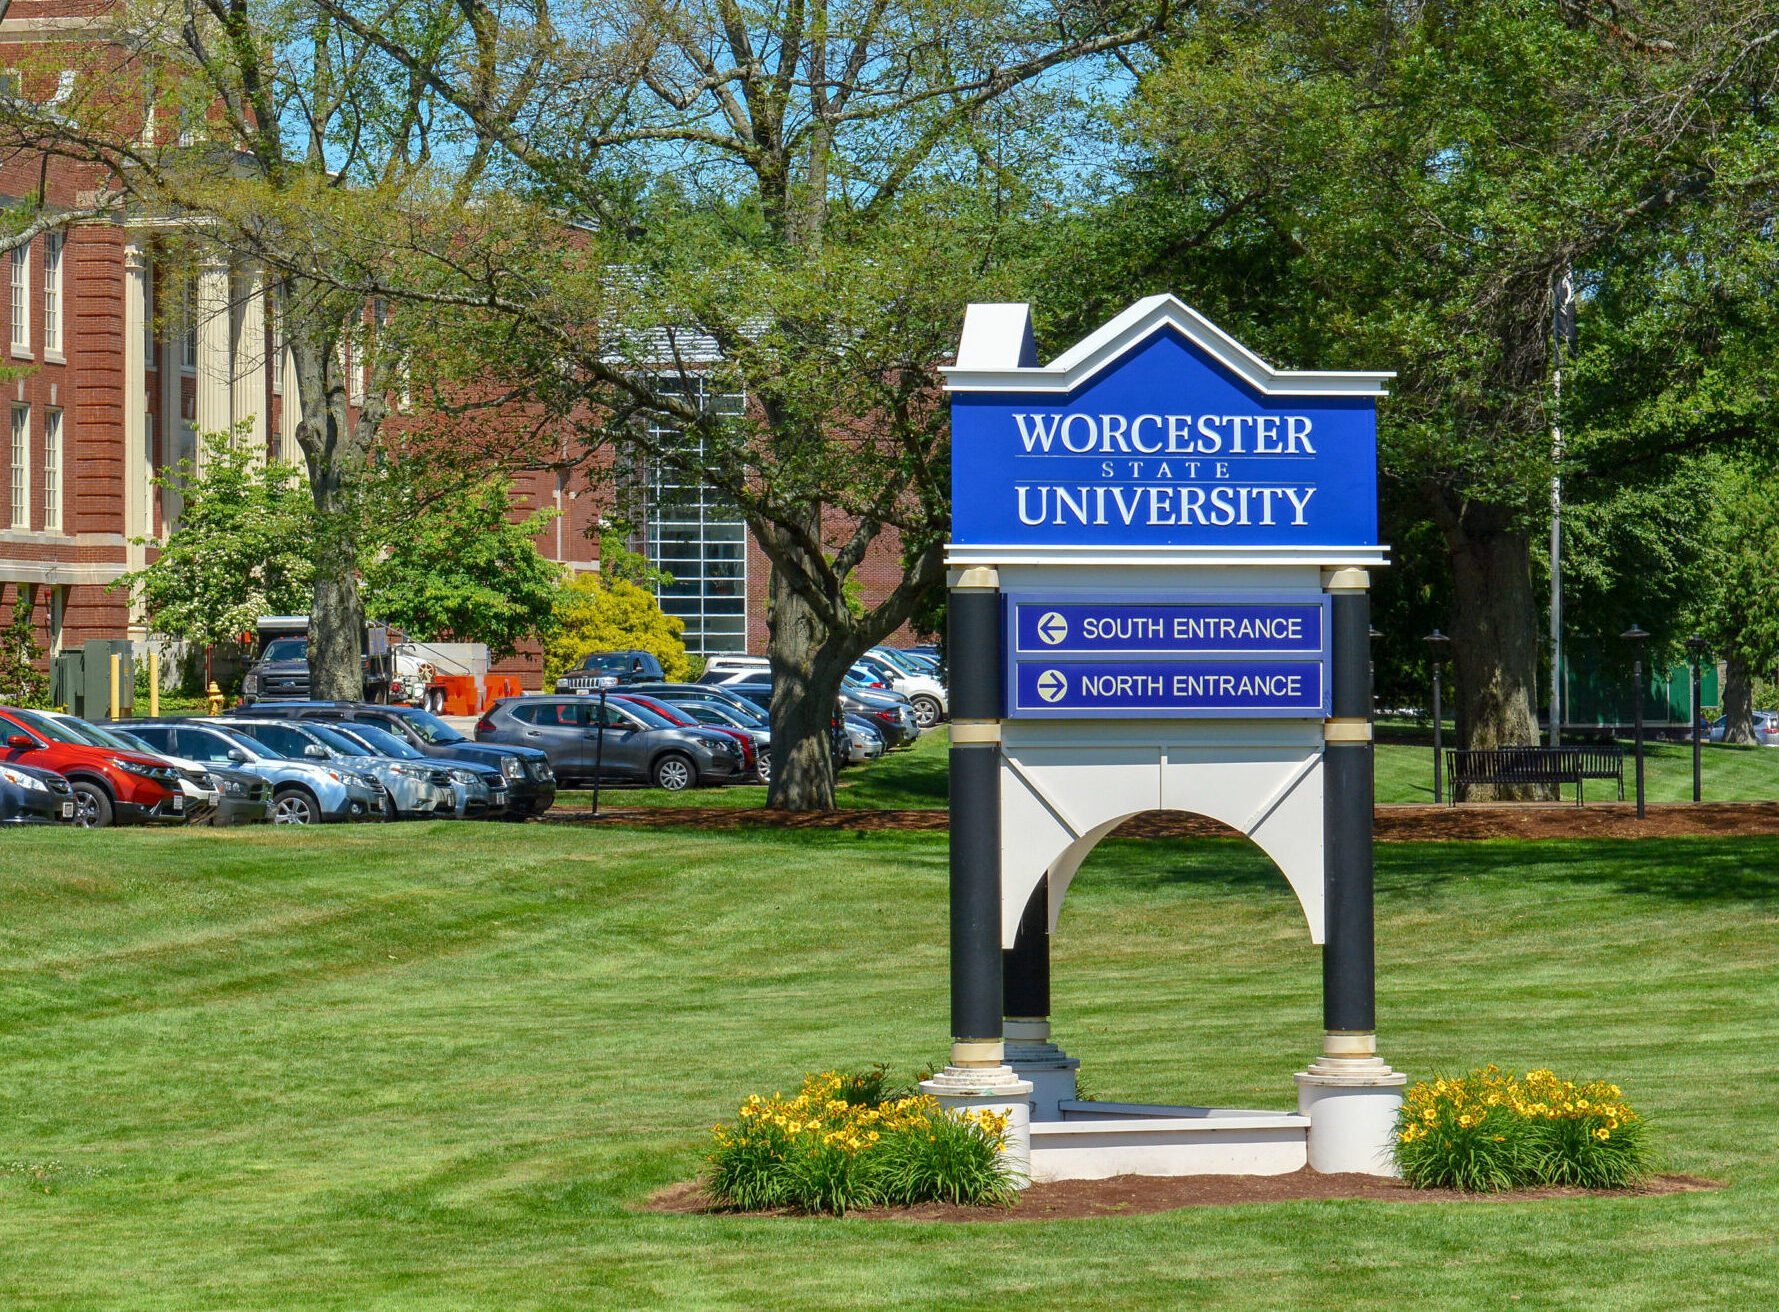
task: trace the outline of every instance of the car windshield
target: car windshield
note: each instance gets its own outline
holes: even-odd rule
[[[663,702],[659,705],[652,705],[648,703],[641,703],[639,708],[649,710],[670,723],[683,726],[695,723],[694,719],[684,711],[667,703]],[[631,705],[639,705],[632,701]]]
[[[764,727],[764,721],[757,715],[748,715],[728,705],[708,702],[688,702],[675,703],[677,708],[685,714],[703,723],[736,727],[753,728]]]
[[[251,758],[294,759],[276,748],[251,736],[230,729],[225,726],[205,725],[203,731],[219,734],[226,739],[229,745],[245,752]]]
[[[277,661],[306,660],[306,637],[287,637],[273,640],[266,645],[261,654],[262,661]]]
[[[107,731],[109,735],[117,740],[128,749],[154,755],[165,755],[164,749],[157,748],[143,739],[132,733],[114,729]]]
[[[406,741],[378,727],[363,722],[350,722],[335,727],[335,731],[363,743],[375,753],[394,758],[412,760],[425,760],[425,756]]]
[[[641,667],[641,662],[631,655],[620,653],[600,653],[587,656],[578,668],[585,671],[622,672]]]
[[[48,718],[36,715],[24,710],[12,710],[7,713],[13,719],[42,738],[59,743],[84,746],[94,745],[91,741],[75,733],[71,729]]]
[[[641,704],[624,699],[612,698],[613,703],[621,706],[624,712],[643,722],[648,728],[664,728],[675,727],[672,722],[650,708]]]
[[[360,744],[326,726],[311,722],[303,724],[304,729],[330,748],[344,755],[364,757],[375,754]]]
[[[429,745],[446,745],[468,741],[462,735],[438,718],[423,710],[406,708],[395,711]]]
[[[85,744],[102,747],[136,750],[133,746],[115,735],[99,727],[74,718],[46,717],[53,719],[55,723],[77,735]]]

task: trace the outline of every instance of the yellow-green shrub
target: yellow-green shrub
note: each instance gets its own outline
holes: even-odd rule
[[[597,574],[584,574],[567,581],[558,591],[553,632],[544,640],[544,687],[552,687],[557,676],[594,651],[643,650],[658,657],[668,680],[679,681],[688,677],[689,663],[683,640],[684,621],[664,614],[651,592],[624,579],[602,580]]]

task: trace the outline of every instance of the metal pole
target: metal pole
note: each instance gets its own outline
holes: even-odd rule
[[[1637,655],[1634,662],[1634,721],[1636,800],[1637,815],[1639,819],[1645,818],[1645,786],[1643,708],[1643,650],[1641,640],[1637,646]]]
[[[1443,803],[1442,730],[1441,674],[1439,657],[1435,655],[1432,676],[1432,705],[1434,748],[1434,799],[1436,803]]]
[[[1701,737],[1700,728],[1701,708],[1700,704],[1701,692],[1699,656],[1695,651],[1691,665],[1691,710],[1693,782],[1693,802],[1697,804],[1702,801],[1701,774]]]
[[[603,738],[605,726],[607,701],[607,691],[602,687],[599,693],[598,712],[599,721],[596,738],[596,754],[592,796],[592,815],[596,817],[598,812],[603,761]]]
[[[1551,656],[1549,708],[1549,746],[1559,746],[1565,697],[1562,648],[1562,465],[1564,446],[1561,425],[1552,423],[1552,448],[1549,621]],[[1575,294],[1570,276],[1565,272],[1553,289],[1553,409],[1560,412],[1562,369],[1565,348],[1573,349],[1576,336]]]

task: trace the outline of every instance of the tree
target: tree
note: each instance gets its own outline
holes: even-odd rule
[[[586,574],[571,579],[557,590],[554,626],[544,640],[544,686],[553,686],[555,678],[594,651],[641,650],[656,655],[668,680],[685,680],[690,667],[682,639],[683,621],[664,614],[651,593],[624,579],[602,580],[598,575]]]
[[[123,215],[158,225],[164,255],[243,266],[271,289],[284,343],[291,354],[285,397],[300,410],[296,431],[313,507],[309,661],[316,696],[342,699],[359,696],[363,498],[408,336],[427,329],[423,315],[397,330],[358,288],[387,277],[401,247],[391,230],[426,205],[459,206],[487,159],[470,149],[456,154],[451,185],[438,186],[433,151],[452,153],[449,130],[433,122],[432,92],[413,78],[390,83],[372,63],[373,48],[309,5],[256,0],[173,0],[168,4],[119,4],[101,23],[17,60],[23,94],[0,101],[0,146],[18,158],[60,159],[94,184],[93,215]],[[429,13],[421,44],[450,40],[463,15]],[[39,223],[55,225],[86,214],[52,208],[39,196]],[[400,8],[388,17],[389,31],[407,35]]]
[[[266,461],[227,434],[204,434],[201,473],[189,461],[155,481],[180,495],[184,505],[174,530],[164,540],[147,542],[159,552],[146,568],[120,577],[112,586],[126,588],[143,607],[155,632],[207,648],[253,631],[260,615],[303,613],[312,592],[315,520],[313,505],[293,466]]]
[[[508,485],[498,481],[421,507],[402,501],[378,514],[384,529],[394,528],[381,553],[366,563],[364,583],[368,613],[400,628],[411,638],[430,640],[446,638],[485,643],[495,661],[511,656],[518,646],[552,627],[561,568],[539,553],[534,538],[559,512],[544,509],[513,522]]]
[[[1378,422],[1386,498],[1407,497],[1435,528],[1450,574],[1457,719],[1464,742],[1475,747],[1535,741],[1539,600],[1533,589],[1533,549],[1547,523],[1553,428],[1561,424],[1581,448],[1564,459],[1567,494],[1606,503],[1695,445],[1748,439],[1716,406],[1701,424],[1685,420],[1684,395],[1710,395],[1684,358],[1706,366],[1723,317],[1696,313],[1759,297],[1697,252],[1741,251],[1743,270],[1765,250],[1773,171],[1764,123],[1775,107],[1774,49],[1758,5],[1732,0],[1690,4],[1500,3],[1331,5],[1303,0],[1260,6],[1223,0],[1199,5],[1134,109],[1132,189],[1068,233],[1058,263],[1071,295],[1046,328],[1064,335],[1134,294],[1172,286],[1279,364],[1399,370]],[[1559,412],[1553,382],[1553,290],[1567,277],[1582,289],[1581,340],[1607,343],[1586,365],[1595,387],[1565,387]],[[1626,334],[1640,307],[1666,310],[1658,334],[1653,312]],[[1674,285],[1698,272],[1696,298]]]
[[[28,707],[45,705],[48,693],[48,679],[36,667],[43,655],[43,649],[36,637],[34,623],[35,585],[17,584],[9,622],[0,631],[0,703]]]
[[[1710,587],[1701,590],[1697,612],[1698,630],[1727,668],[1722,696],[1725,719],[1725,743],[1755,743],[1752,711],[1754,675],[1779,666],[1779,508],[1767,486],[1745,469],[1723,468],[1717,497],[1707,504],[1706,519],[1710,532]]]
[[[772,805],[824,809],[834,802],[828,724],[840,680],[860,652],[897,629],[941,582],[949,512],[947,427],[935,368],[953,350],[965,303],[1006,294],[1006,248],[1096,81],[1087,69],[1044,83],[1046,72],[1131,49],[1160,30],[1169,10],[1034,0],[989,6],[974,0],[808,0],[773,9],[706,0],[666,8],[646,0],[568,8],[455,0],[393,26],[380,2],[316,0],[331,22],[389,60],[391,80],[407,79],[449,106],[528,197],[585,234],[572,256],[555,241],[469,239],[460,228],[432,246],[437,276],[431,287],[379,285],[376,294],[480,310],[490,322],[481,358],[565,416],[582,415],[589,447],[613,447],[726,499],[769,560],[769,653],[774,671]],[[869,551],[899,553],[901,580],[878,604],[853,610],[848,584]],[[483,197],[472,221],[486,232],[501,221],[501,206]],[[702,403],[710,388],[747,399],[732,413]]]

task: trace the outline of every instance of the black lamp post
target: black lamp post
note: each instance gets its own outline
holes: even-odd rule
[[[1643,644],[1650,635],[1635,624],[1621,635],[1622,639],[1634,643],[1633,685],[1633,709],[1636,797],[1637,816],[1640,820],[1646,815],[1643,731]]]
[[[1423,640],[1429,645],[1432,674],[1432,710],[1434,742],[1434,799],[1437,804],[1443,802],[1442,728],[1441,673],[1446,651],[1451,639],[1436,629]]]
[[[1685,645],[1690,657],[1691,691],[1690,703],[1692,724],[1691,729],[1693,768],[1693,800],[1695,804],[1702,800],[1701,783],[1701,661],[1707,649],[1707,642],[1699,635],[1695,634],[1686,639]]]

